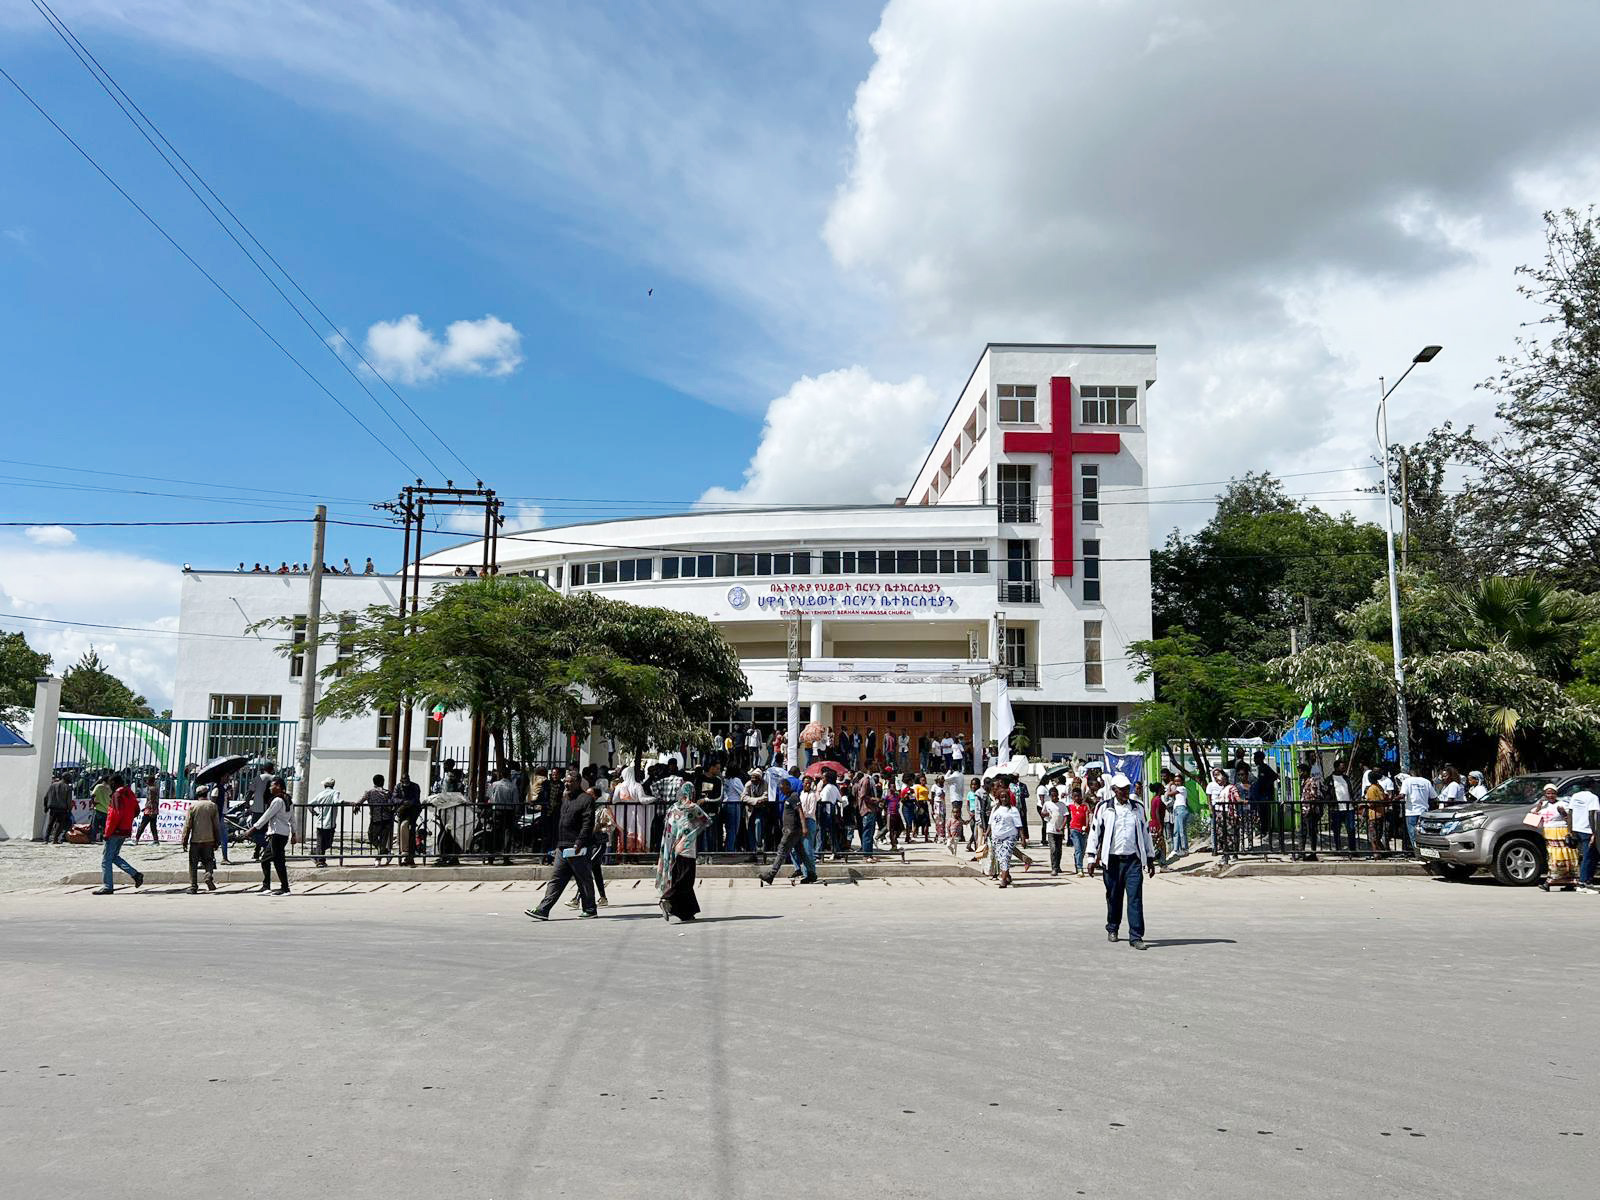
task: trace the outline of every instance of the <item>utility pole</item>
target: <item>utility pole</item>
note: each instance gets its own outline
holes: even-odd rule
[[[327,510],[325,505],[318,504],[315,514],[306,631],[302,667],[301,692],[293,799],[297,822],[303,822],[309,791],[310,761],[314,738],[315,705],[317,685],[318,649]]]

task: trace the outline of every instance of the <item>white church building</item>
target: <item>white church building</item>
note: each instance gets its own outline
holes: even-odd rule
[[[616,599],[696,613],[712,621],[736,649],[754,693],[737,712],[705,714],[718,732],[787,727],[790,700],[798,698],[799,718],[864,735],[964,736],[969,745],[995,739],[1008,717],[1024,730],[1034,756],[1098,752],[1133,703],[1150,698],[1151,684],[1138,682],[1126,646],[1151,635],[1146,400],[1157,370],[1154,345],[986,345],[901,503],[693,512],[500,533],[500,573],[526,573],[565,593],[587,588]],[[262,618],[305,615],[309,577],[190,570],[183,580],[180,622],[181,637],[174,717],[295,717],[303,664],[241,634]],[[323,585],[324,620],[399,598],[398,576],[328,576]],[[321,723],[315,740],[321,747],[369,750],[388,746],[389,718],[373,713],[369,718]],[[415,717],[434,753],[465,752],[467,718],[453,713],[440,723]],[[481,561],[482,547],[475,539],[428,556],[423,571],[449,580],[457,565]]]

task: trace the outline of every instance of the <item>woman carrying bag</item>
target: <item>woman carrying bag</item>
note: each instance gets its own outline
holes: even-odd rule
[[[269,801],[264,813],[250,826],[248,832],[264,831],[266,840],[260,862],[263,872],[263,882],[258,889],[258,893],[269,893],[272,873],[275,868],[280,884],[276,894],[285,895],[290,892],[286,867],[285,848],[292,840],[297,842],[298,838],[293,831],[288,798],[281,779],[274,778],[270,786]]]

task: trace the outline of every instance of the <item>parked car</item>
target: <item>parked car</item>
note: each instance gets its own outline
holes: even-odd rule
[[[1561,797],[1583,789],[1600,790],[1600,767],[1515,776],[1492,789],[1483,800],[1429,812],[1419,820],[1417,834],[1418,853],[1430,873],[1452,880],[1465,880],[1480,870],[1489,870],[1503,886],[1529,886],[1538,882],[1545,870],[1546,863],[1542,829],[1523,823],[1547,784],[1555,784]]]

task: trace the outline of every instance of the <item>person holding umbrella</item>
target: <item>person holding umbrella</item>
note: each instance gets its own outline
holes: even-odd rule
[[[670,920],[675,915],[681,923],[695,920],[700,910],[694,891],[697,861],[697,841],[702,831],[710,825],[712,819],[695,801],[695,784],[686,781],[680,787],[677,801],[667,810],[655,879],[663,919]]]

